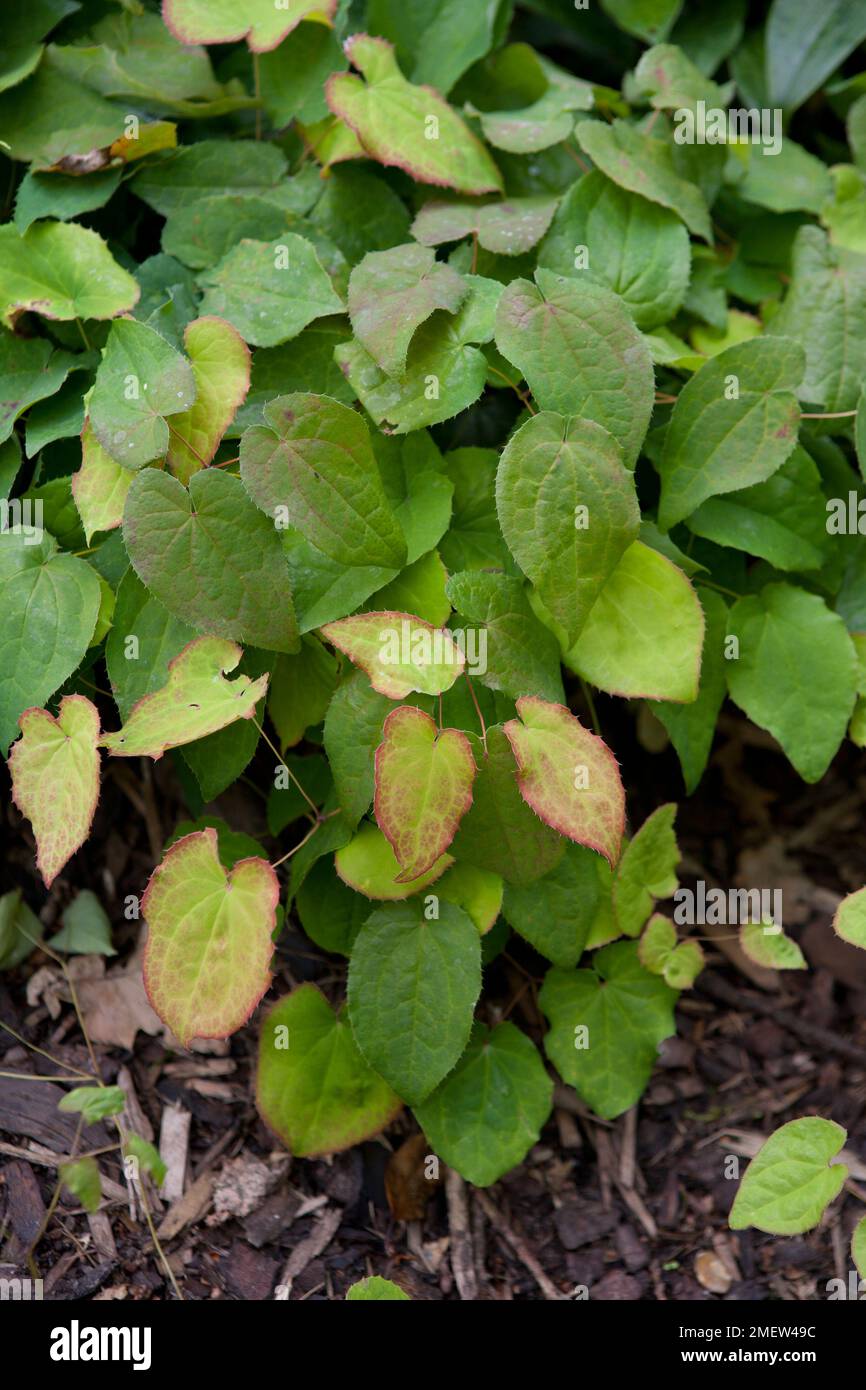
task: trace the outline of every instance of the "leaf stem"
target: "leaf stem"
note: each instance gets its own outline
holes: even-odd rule
[[[283,756],[277,749],[263,728],[253,716],[252,721],[271,750],[277,758],[280,766],[285,768],[290,779],[311,808],[314,816],[318,822],[319,816],[319,808],[305,790],[295,775],[285,762]]]
[[[467,681],[472,701],[480,723],[482,740],[485,752],[487,754],[487,732],[485,722],[474,689],[471,679],[464,667],[464,675]]]
[[[92,351],[92,346],[88,339],[82,323],[80,319],[76,317],[75,322],[85,346],[88,351]]]
[[[582,691],[588,707],[594,731],[598,737],[602,737],[601,728],[594,700],[590,688],[584,679],[580,677],[580,683]]]
[[[190,442],[175,429],[168,418],[166,418],[166,423],[171,434],[175,436],[180,441],[183,446],[187,448],[204,468],[208,467],[208,463],[198,452]]]
[[[533,415],[537,413],[536,409],[532,405],[529,392],[522,391],[518,385],[492,364],[488,363],[488,370],[492,372],[503,380],[513,389],[529,412]]]
[[[252,55],[253,63],[254,87],[254,93],[257,104],[255,119],[255,137],[258,142],[262,139],[261,98],[259,55],[255,51]]]
[[[832,419],[852,417],[857,415],[858,410],[851,410],[832,412],[801,412],[799,419]]]

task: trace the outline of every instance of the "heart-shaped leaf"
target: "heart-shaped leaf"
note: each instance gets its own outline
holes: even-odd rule
[[[847,1132],[837,1123],[815,1116],[809,1116],[786,1123],[767,1139],[747,1167],[730,1213],[729,1224],[734,1231],[751,1227],[775,1234],[794,1235],[808,1231],[818,1224],[827,1206],[838,1194],[848,1177],[848,1168],[843,1164],[831,1162],[845,1142]]]
[[[866,950],[866,887],[846,896],[839,905],[833,920],[834,931],[842,940]]]
[[[489,1031],[480,1022],[474,1026],[469,1044],[456,1067],[435,1092],[414,1109],[415,1116],[438,1155],[474,1186],[487,1187],[522,1160],[537,1140],[551,1110],[553,1084],[532,1041],[508,1021]]]
[[[211,467],[192,475],[188,491],[176,478],[154,469],[144,469],[134,477],[125,506],[123,532],[130,559],[142,582],[170,611],[200,631],[277,651],[296,652],[299,644],[286,563],[276,530],[249,499],[239,479]]]
[[[96,532],[114,529],[121,525],[126,498],[133,476],[132,472],[118,463],[103,448],[95,436],[90,422],[86,419],[81,437],[82,449],[82,464],[71,480],[72,494],[83,525],[88,545]]]
[[[587,731],[567,708],[530,696],[516,701],[519,718],[503,725],[517,764],[517,783],[521,796],[544,822],[576,842],[602,853],[612,864],[618,859],[624,824],[624,793],[616,759],[602,739]]]
[[[20,716],[21,737],[10,750],[9,763],[12,780],[13,800],[32,825],[37,847],[36,863],[47,889],[67,862],[88,837],[99,794],[99,715],[92,703],[82,695],[69,695],[61,700],[56,718],[48,710],[28,709]]]
[[[277,876],[266,861],[255,857],[239,861],[229,874],[219,860],[217,831],[210,828],[187,835],[173,844],[151,876],[140,907],[149,930],[144,959],[144,979],[148,997],[157,1014],[186,1047],[193,1037],[227,1037],[247,1020],[271,982],[270,965],[279,891]]]
[[[336,852],[335,868],[338,875],[349,887],[371,899],[396,901],[421,892],[428,885],[436,881],[453,862],[450,855],[444,854],[425,871],[407,882],[401,872],[401,867],[388,840],[377,826],[364,822],[350,842]]]
[[[274,0],[246,0],[240,9],[235,0],[162,0],[163,21],[182,45],[227,43],[245,39],[251,52],[261,53],[273,50],[308,16],[321,21],[332,19],[337,6],[337,0],[283,0],[277,5]]]
[[[296,393],[272,399],[264,408],[264,423],[246,430],[240,444],[241,476],[248,492],[260,509],[275,519],[281,508],[312,545],[344,566],[402,567],[406,560],[406,542],[383,487],[366,424],[358,412],[328,397],[306,393]]]
[[[135,279],[114,260],[102,238],[94,231],[75,224],[41,220],[21,236],[14,225],[6,224],[0,230],[0,318],[10,328],[22,312],[31,311],[54,320],[70,320],[78,318],[107,319],[130,311],[139,298],[139,288]]]
[[[704,965],[704,953],[698,941],[687,940],[678,944],[676,930],[672,922],[660,913],[651,917],[639,940],[638,953],[641,964],[653,974],[662,976],[665,982],[673,989],[681,990],[691,987]]]
[[[306,983],[282,999],[269,1011],[263,1023],[259,1047],[257,1082],[257,1106],[264,1121],[297,1158],[341,1151],[378,1133],[396,1117],[403,1104],[383,1079],[370,1068],[359,1051],[345,1013],[335,1014],[316,986]]]
[[[669,803],[658,808],[646,820],[624,850],[613,880],[613,902],[615,919],[620,931],[631,938],[637,936],[650,914],[655,900],[670,897],[675,893],[678,883],[676,868],[680,858],[674,827],[677,806]]]
[[[374,690],[392,699],[403,699],[414,691],[435,695],[450,689],[464,669],[465,657],[446,629],[437,628],[410,614],[397,611],[384,611],[357,615],[327,624],[321,628],[322,636],[346,655],[366,673]]]
[[[167,463],[174,475],[185,484],[194,472],[210,463],[225,432],[246,396],[250,382],[250,353],[236,329],[224,320],[212,316],[199,318],[188,324],[184,332],[184,349],[191,363],[195,389],[195,402],[190,409],[172,418]]]
[[[607,862],[583,846],[568,843],[557,863],[543,877],[528,884],[509,884],[505,891],[502,909],[508,923],[547,959],[560,966],[575,966],[583,953],[603,903],[609,902],[611,873]]]
[[[609,125],[602,120],[584,121],[577,126],[575,133],[578,143],[601,172],[618,185],[674,212],[682,219],[693,234],[711,243],[712,232],[707,204],[700,189],[679,174],[675,166],[674,147],[669,141],[654,138],[622,119],[616,119]]]
[[[497,513],[505,540],[525,574],[536,586],[542,602],[566,632],[568,645],[576,641],[596,599],[640,529],[640,513],[633,475],[624,467],[619,447],[611,435],[590,420],[544,412],[532,417],[512,436],[500,458],[496,484]]]
[[[432,867],[449,846],[461,819],[472,804],[472,783],[476,771],[471,746],[466,735],[455,729],[438,729],[432,717],[412,706],[402,706],[392,711],[384,721],[383,738],[375,756],[375,819],[391,845],[402,871],[397,880],[409,883]]]
[[[408,348],[416,329],[437,309],[455,313],[470,288],[467,281],[447,265],[436,260],[434,252],[426,247],[409,243],[381,252],[370,252],[353,270],[349,280],[348,299],[349,314],[356,337],[384,371],[391,376],[400,375],[405,368]]]
[[[432,201],[425,204],[416,216],[411,228],[412,235],[424,246],[434,246],[472,236],[477,237],[480,246],[495,254],[516,256],[530,251],[547,231],[556,208],[556,200],[542,194],[498,202],[479,204]]]
[[[592,969],[572,971],[554,967],[548,972],[538,1002],[552,1025],[544,1041],[546,1052],[564,1080],[604,1119],[612,1119],[631,1107],[641,1096],[656,1060],[658,1045],[675,1031],[673,1009],[677,994],[640,963],[636,942],[617,942],[594,954]]]
[[[770,969],[808,969],[807,963],[798,944],[775,924],[770,922],[759,921],[742,924],[739,933],[739,943],[745,954],[758,965]]]
[[[0,750],[5,751],[16,734],[19,714],[36,703],[43,705],[78,666],[93,636],[101,597],[99,577],[87,561],[58,551],[57,542],[48,533],[0,530],[0,610],[3,614],[3,631],[0,640]]]
[[[407,1103],[415,1104],[425,1099],[456,1064],[469,1038],[475,1005],[481,989],[481,953],[479,933],[466,913],[449,902],[438,903],[438,916],[427,919],[423,900],[418,899],[375,910],[361,928],[353,946],[348,975],[348,1010],[355,1038],[365,1058]]]
[[[134,319],[123,319],[112,325],[97,375],[89,407],[91,427],[98,441],[110,456],[127,468],[136,469],[168,452],[171,426],[165,417],[188,411],[197,394],[191,365],[156,330]]]
[[[253,718],[257,704],[266,694],[268,679],[266,675],[255,681],[244,675],[230,681],[223,675],[237,666],[243,652],[233,642],[215,637],[201,637],[194,640],[169,662],[167,684],[138,701],[121,729],[103,736],[100,744],[116,756],[147,756],[158,760],[168,748],[190,743],[223,728],[237,720]]]
[[[344,308],[311,242],[297,233],[285,232],[275,242],[241,239],[214,268],[198,277],[205,293],[201,304],[201,315],[217,315],[230,322],[249,344],[268,347],[282,343],[297,336],[307,324],[322,316],[343,312]]]
[[[356,133],[367,155],[383,164],[398,166],[420,182],[448,186],[468,194],[502,191],[501,176],[487,150],[444,99],[430,88],[412,85],[399,70],[392,45],[379,38],[357,33],[343,44],[350,61],[360,74],[335,73],[326,81],[325,92],[329,108]]]
[[[496,344],[505,357],[521,371],[541,409],[590,419],[605,428],[621,446],[624,464],[633,468],[652,414],[654,395],[653,367],[647,344],[619,297],[603,285],[574,279],[541,269],[535,272],[535,285],[524,279],[513,279],[502,293],[497,311]]]

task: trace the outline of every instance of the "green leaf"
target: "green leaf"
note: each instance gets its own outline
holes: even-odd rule
[[[866,887],[846,896],[840,903],[833,920],[834,931],[842,940],[866,950]]]
[[[35,402],[53,396],[63,384],[74,361],[72,355],[59,350],[53,350],[51,343],[44,339],[20,339],[0,329],[0,443],[12,435],[14,424],[19,415]]]
[[[350,1286],[346,1294],[346,1301],[411,1301],[408,1295],[397,1285],[391,1281],[377,1276],[372,1276],[361,1280]]]
[[[654,392],[652,363],[646,343],[620,299],[604,286],[588,281],[580,282],[540,268],[535,275],[536,285],[522,279],[513,280],[504,291],[499,302],[496,325],[496,347],[521,371],[540,408],[569,416],[582,416],[607,429],[621,447],[625,464],[633,467],[652,415]]]
[[[656,914],[651,917],[642,934],[638,948],[639,959],[642,965],[654,975],[661,975],[667,985],[676,990],[690,988],[704,966],[704,956],[702,948],[697,941],[687,940],[678,945],[676,931],[669,919],[660,914]]]
[[[559,649],[555,636],[539,622],[531,608],[519,580],[503,574],[474,570],[451,575],[446,587],[447,594],[460,615],[473,623],[483,624],[487,647],[484,653],[480,637],[477,646],[479,660],[469,666],[470,675],[478,675],[479,680],[491,690],[501,691],[515,699],[522,694],[536,695],[555,702],[562,702],[564,698],[559,662]]]
[[[469,194],[502,191],[501,176],[488,152],[456,113],[435,91],[410,84],[399,70],[392,45],[383,40],[356,33],[343,45],[352,65],[362,75],[335,73],[326,81],[326,98],[330,109],[354,130],[367,154],[382,164],[399,166],[419,182],[447,186]]]
[[[324,625],[321,629],[322,636],[365,672],[374,690],[393,699],[403,699],[413,691],[434,695],[450,689],[465,667],[464,655],[447,630],[438,628],[410,614],[397,611],[384,611],[360,614]]]
[[[474,1025],[469,1044],[456,1067],[435,1092],[413,1110],[429,1142],[443,1160],[474,1186],[487,1187],[522,1160],[537,1140],[552,1108],[552,1083],[531,1040],[508,1021],[489,1031],[480,1022]]]
[[[226,1037],[244,1024],[271,983],[270,963],[280,884],[270,864],[259,858],[244,859],[228,874],[219,859],[217,832],[210,828],[176,841],[153,872],[142,900],[141,911],[149,929],[143,971],[148,997],[157,1014],[186,1047],[193,1037]]]
[[[390,712],[383,726],[383,738],[375,757],[375,788],[374,807],[377,823],[390,844],[402,870],[397,881],[410,883],[426,872],[440,859],[451,842],[461,819],[472,804],[472,784],[476,770],[471,747],[466,735],[455,729],[438,729],[434,719],[414,706],[402,706]]]
[[[545,957],[558,966],[575,967],[586,947],[604,888],[603,877],[611,878],[609,868],[596,854],[582,846],[569,843],[557,864],[541,878],[528,885],[507,884],[502,911],[509,924]]]
[[[372,803],[374,787],[374,755],[380,742],[384,720],[392,706],[391,701],[373,689],[363,670],[354,670],[342,681],[335,692],[328,708],[324,725],[324,745],[332,771],[340,804],[346,818],[355,826]]]
[[[168,681],[162,688],[145,695],[135,704],[122,728],[118,732],[105,734],[99,743],[115,756],[148,756],[156,760],[169,748],[190,743],[225,727],[238,719],[251,719],[267,688],[267,675],[255,681],[244,675],[228,681],[223,674],[237,667],[243,652],[233,642],[215,637],[198,637],[168,663]]]
[[[695,534],[724,546],[729,546],[766,560],[777,569],[801,571],[820,568],[824,561],[823,548],[826,543],[826,508],[819,470],[805,450],[798,445],[785,463],[766,481],[722,497],[708,498],[688,519],[688,527]]]
[[[241,475],[245,487],[260,510],[276,519],[283,511],[313,546],[343,566],[369,566],[400,567],[406,560],[406,541],[385,494],[365,422],[358,412],[326,396],[299,393],[277,397],[264,407],[263,424],[247,430],[240,443]]]
[[[568,647],[576,641],[600,593],[639,532],[640,512],[633,477],[623,465],[620,450],[612,435],[590,420],[544,412],[531,417],[510,439],[500,459],[496,485],[497,512],[504,537],[514,557],[535,586],[544,605],[564,629]]]
[[[0,747],[4,752],[16,734],[18,717],[27,707],[42,706],[75,669],[91,641],[102,595],[97,574],[86,561],[58,551],[57,542],[50,536],[4,530],[0,532],[0,608],[4,614],[3,634],[0,638]]]
[[[692,586],[682,571],[663,555],[637,540],[625,553],[593,607],[578,642],[564,657],[566,664],[591,683],[612,694],[686,702],[694,700],[698,690],[704,624],[703,613]]]
[[[81,518],[88,546],[97,532],[115,529],[121,525],[126,498],[133,478],[133,473],[115,460],[102,446],[95,435],[90,421],[86,420],[81,434],[82,452],[81,468],[72,476],[71,488],[77,510]]]
[[[37,172],[29,169],[17,188],[14,220],[22,236],[35,221],[46,218],[68,221],[82,214],[103,207],[117,190],[121,180],[121,168],[117,167],[88,175],[77,176]]]
[[[412,611],[435,626],[445,625],[451,614],[451,604],[446,594],[447,572],[437,552],[432,550],[407,567],[392,581],[374,594],[369,601],[369,606],[376,610],[392,609]]]
[[[415,331],[436,309],[455,313],[469,290],[469,284],[446,264],[437,261],[433,250],[412,243],[381,252],[369,252],[353,270],[349,281],[348,298],[349,314],[356,337],[385,373],[392,376],[401,374],[405,370],[407,352]]]
[[[389,842],[381,830],[368,822],[364,822],[352,840],[337,851],[334,862],[337,874],[349,887],[371,899],[394,901],[403,899],[420,892],[443,874],[453,861],[450,855],[444,853],[427,869],[409,882],[405,880],[399,863]]]
[[[399,0],[370,0],[367,22],[371,31],[395,42],[400,65],[410,72],[414,82],[427,83],[446,94],[464,71],[487,54],[508,18],[508,7],[488,0],[440,0],[436,5],[406,6]]]
[[[866,17],[858,7],[852,7],[841,0],[827,0],[818,11],[806,10],[795,0],[773,0],[767,22],[766,36],[768,96],[771,103],[792,110],[801,105],[866,37]]]
[[[771,146],[754,144],[745,146],[745,170],[736,185],[737,194],[748,201],[776,212],[805,211],[819,214],[832,196],[833,186],[831,175],[825,164],[787,137],[783,137],[774,155]]]
[[[99,1208],[102,1198],[101,1182],[99,1169],[95,1159],[91,1157],[85,1157],[77,1160],[60,1164],[58,1170],[61,1181],[72,1196],[78,1199],[84,1209],[94,1214]]]
[[[767,479],[781,467],[796,446],[800,409],[796,393],[804,371],[804,352],[797,341],[762,337],[729,348],[707,362],[681,390],[672,414],[658,468],[662,481],[659,524],[666,531],[693,511],[708,497],[739,490]]]
[[[97,375],[89,406],[90,424],[98,442],[109,455],[129,469],[138,469],[151,460],[163,457],[168,452],[171,427],[165,417],[188,411],[196,395],[194,375],[189,362],[177,352],[152,328],[133,319],[123,319],[112,325]]]
[[[621,29],[647,42],[657,42],[666,37],[682,9],[682,0],[602,0],[602,7]]]
[[[147,591],[130,566],[123,575],[117,591],[113,625],[106,642],[106,662],[113,694],[122,718],[126,719],[134,706],[143,696],[161,688],[167,679],[168,665],[195,637],[194,630],[174,616]]]
[[[846,1131],[837,1123],[815,1116],[790,1121],[767,1139],[746,1169],[729,1216],[730,1229],[741,1230],[750,1227],[781,1235],[801,1234],[817,1225],[830,1202],[837,1196],[848,1177],[848,1168],[843,1164],[830,1164],[846,1140]]]
[[[563,199],[538,254],[538,265],[560,275],[601,283],[617,293],[631,312],[637,327],[646,332],[669,321],[681,308],[689,282],[691,267],[690,243],[687,230],[673,212],[612,182],[596,169],[575,183]]]
[[[262,53],[275,49],[308,15],[330,20],[336,9],[336,0],[286,0],[277,7],[272,0],[249,0],[241,13],[233,0],[163,0],[163,19],[174,37],[183,45],[227,43],[245,39],[251,52]]]
[[[517,764],[517,784],[521,796],[543,821],[563,835],[604,855],[612,864],[618,859],[624,824],[624,795],[617,762],[603,740],[586,730],[566,707],[533,697],[521,697],[516,703],[519,718],[503,725]]]
[[[312,243],[296,233],[286,232],[274,241],[242,239],[213,269],[205,271],[199,278],[204,291],[201,307],[202,316],[214,315],[224,318],[236,328],[247,342],[259,346],[273,346],[294,338],[314,319],[343,311],[343,304],[335,291]]]
[[[432,200],[423,206],[412,223],[411,232],[418,242],[429,247],[460,240],[470,236],[475,237],[482,248],[499,255],[516,256],[528,252],[541,240],[548,228],[557,206],[555,199],[542,195],[478,204]]]
[[[23,962],[42,941],[43,929],[41,922],[23,900],[19,888],[0,895],[0,969],[11,969]]]
[[[673,1009],[677,994],[661,980],[647,971],[640,963],[636,942],[617,942],[595,953],[592,970],[569,971],[556,966],[547,973],[538,1001],[552,1027],[545,1038],[545,1050],[562,1077],[601,1118],[612,1119],[631,1107],[641,1096],[655,1064],[659,1044],[675,1032]]]
[[[171,420],[167,463],[173,474],[186,484],[193,473],[210,463],[225,432],[246,396],[250,382],[250,354],[245,344],[233,327],[222,319],[201,317],[188,324],[184,331],[184,349],[191,362],[195,395],[193,406]]]
[[[75,224],[44,222],[33,226],[22,236],[14,225],[8,224],[0,228],[0,319],[10,328],[22,312],[31,311],[53,320],[69,320],[79,318],[108,319],[131,310],[139,298],[139,288],[134,278],[115,261],[102,238],[96,232]]]
[[[21,812],[31,822],[37,846],[36,864],[47,888],[72,856],[88,837],[99,794],[99,715],[92,703],[82,695],[69,695],[61,700],[56,718],[47,710],[29,709],[20,717],[21,737],[13,746],[9,755],[13,799]]]
[[[363,895],[350,889],[335,873],[332,861],[322,858],[313,867],[298,890],[296,901],[297,911],[306,934],[324,950],[351,957],[353,946],[362,925],[370,915],[370,900]]]
[[[481,111],[479,117],[485,138],[496,147],[513,154],[528,155],[568,141],[575,127],[574,111],[588,111],[594,104],[594,93],[591,85],[567,72],[521,45],[512,45],[498,56],[503,67],[514,65],[526,69],[526,57],[531,55],[537,65],[540,76],[545,85],[540,95],[528,106],[512,109],[517,94],[507,96],[509,110]]]
[[[376,910],[363,925],[353,946],[348,977],[348,1008],[355,1039],[367,1061],[406,1102],[414,1105],[424,1100],[457,1063],[469,1039],[475,1006],[481,989],[481,940],[473,922],[461,909],[446,901],[438,905],[438,916],[428,919],[422,902],[417,900]]]
[[[127,1101],[124,1091],[118,1086],[86,1086],[75,1088],[64,1095],[58,1103],[58,1109],[65,1113],[81,1114],[86,1124],[93,1124],[104,1118],[119,1114],[125,1109]]]
[[[784,335],[804,345],[806,368],[798,392],[800,399],[830,411],[856,410],[866,370],[866,263],[862,256],[831,245],[825,233],[813,225],[800,228],[792,250],[791,280],[784,303],[767,328],[772,335]]]
[[[613,879],[613,898],[614,916],[619,930],[626,936],[637,937],[652,911],[655,900],[672,897],[678,885],[676,869],[680,856],[674,828],[677,806],[669,802],[651,814],[624,850]]]
[[[466,863],[454,863],[437,882],[436,896],[457,905],[471,918],[479,934],[483,937],[493,929],[503,903],[504,882],[500,876]]]
[[[739,943],[746,956],[760,966],[771,969],[808,969],[807,963],[797,943],[774,924],[762,922],[751,922],[741,925],[739,932]]]
[[[268,712],[279,736],[282,749],[291,748],[301,741],[307,729],[320,723],[328,710],[337,682],[337,668],[335,658],[313,637],[303,637],[300,651],[295,655],[280,654],[274,662],[269,691]]]
[[[697,698],[690,703],[681,705],[666,701],[651,701],[649,707],[668,732],[680,760],[686,792],[691,795],[700,781],[708,761],[718,715],[727,691],[726,661],[724,651],[728,625],[728,611],[723,598],[712,590],[700,587],[697,593],[705,616],[704,636]]]
[[[115,956],[117,952],[112,945],[112,934],[110,920],[96,895],[88,889],[82,889],[62,913],[62,928],[51,940],[49,944],[52,950],[73,954]]]
[[[533,813],[517,789],[515,758],[502,727],[494,726],[487,729],[486,750],[477,742],[474,746],[478,770],[473,787],[473,805],[462,821],[450,848],[457,860],[497,874],[510,883],[525,884],[540,878],[557,863],[564,851],[565,842]]]
[[[133,181],[134,193],[166,218],[182,207],[193,207],[212,195],[245,197],[259,195],[278,204],[281,197],[287,198],[290,187],[285,178],[287,165],[285,155],[273,144],[264,141],[211,139],[181,147],[169,156],[141,170]]]
[[[277,532],[249,499],[240,480],[216,469],[202,470],[191,477],[188,491],[175,479],[155,469],[144,469],[134,477],[125,506],[123,532],[130,559],[143,584],[174,614],[204,632],[277,651],[294,652],[299,646],[287,568]]]
[[[734,83],[729,83],[721,87],[707,78],[677,44],[660,44],[650,48],[642,54],[633,74],[634,87],[641,97],[646,98],[655,110],[675,110],[687,107],[694,107],[701,99],[707,107],[728,107],[734,91]]]
[[[264,1121],[297,1158],[341,1151],[377,1134],[393,1120],[402,1107],[399,1098],[365,1062],[356,1044],[345,1013],[336,1015],[315,985],[304,984],[279,1001],[266,1015],[260,1037],[257,1078],[257,1106]]]
[[[466,276],[471,293],[455,316],[437,311],[416,331],[408,353],[406,371],[399,379],[388,377],[361,344],[355,340],[336,349],[335,358],[366,410],[377,423],[389,422],[399,435],[447,420],[472,405],[483,392],[488,372],[487,358],[474,344],[489,341],[493,335],[495,310],[503,286],[480,276]]]
[[[676,213],[694,235],[712,244],[712,233],[706,201],[699,189],[677,172],[673,145],[642,132],[622,119],[616,119],[609,125],[601,121],[582,121],[574,134],[578,143],[604,175],[623,188]]]
[[[788,584],[768,584],[760,593],[739,599],[730,611],[729,630],[739,641],[739,658],[727,663],[730,696],[753,721],[773,735],[804,780],[813,784],[825,773],[843,738],[856,696],[856,653],[841,617],[829,610],[822,598]],[[815,670],[822,671],[821,682],[816,684]]]
[[[866,1217],[862,1217],[853,1231],[851,1250],[853,1260],[861,1279],[866,1279]]]
[[[152,1178],[156,1187],[161,1187],[167,1174],[167,1168],[158,1151],[153,1145],[139,1135],[130,1133],[126,1135],[124,1146],[124,1158],[133,1158],[136,1162],[139,1170],[144,1172]]]

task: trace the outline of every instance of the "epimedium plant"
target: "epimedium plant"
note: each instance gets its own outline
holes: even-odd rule
[[[859,517],[866,430],[861,394],[866,367],[866,103],[862,77],[837,74],[866,33],[855,9],[834,3],[830,32],[813,36],[792,0],[773,0],[765,30],[745,32],[744,7],[606,2],[600,9],[483,3],[247,3],[166,0],[162,8],[51,0],[13,21],[12,57],[0,76],[0,126],[15,202],[0,232],[0,481],[6,501],[0,541],[0,732],[16,805],[32,826],[38,872],[48,889],[90,834],[105,758],[172,759],[189,811],[141,894],[147,995],[181,1045],[240,1029],[271,987],[273,946],[290,911],[317,945],[347,959],[345,998],[335,1006],[309,983],[276,1001],[262,1019],[256,1097],[264,1121],[299,1157],[337,1151],[380,1131],[408,1104],[437,1156],[480,1186],[522,1161],[552,1111],[552,1067],[600,1117],[614,1118],[640,1099],[682,991],[703,968],[702,947],[654,908],[677,890],[676,807],[665,804],[627,834],[623,775],[597,724],[592,690],[623,699],[665,727],[690,794],[701,780],[725,695],[775,740],[806,782],[819,780],[845,738],[866,744],[866,569]],[[514,930],[549,963],[538,1003],[549,1025],[541,1050],[513,1021],[477,1014],[484,971]],[[247,770],[262,741],[275,760],[266,805],[276,858],[204,809]],[[812,1164],[806,1216],[839,1190],[823,1120],[813,1117],[790,1162]],[[40,927],[18,892],[0,900],[0,964],[20,964]],[[743,925],[742,948],[761,965],[803,969],[800,950],[778,927]],[[789,136],[799,106],[820,89],[826,102],[832,166]],[[767,1216],[760,1181],[776,1150],[750,1167],[731,1217],[735,1225],[802,1218]],[[537,10],[553,16],[576,58],[566,67],[526,41]],[[848,901],[838,933],[865,945],[862,905]],[[77,1109],[116,1115],[123,1104],[86,1087]],[[761,120],[730,124],[734,90]],[[591,53],[605,52],[612,86],[593,81]],[[92,1196],[92,1169],[73,1179]]]

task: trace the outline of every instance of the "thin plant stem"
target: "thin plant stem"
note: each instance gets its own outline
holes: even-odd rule
[[[856,416],[858,412],[856,409],[836,412],[801,412],[800,419],[831,419],[846,418]]]
[[[486,725],[474,689],[471,679],[467,671],[464,668],[464,674],[469,688],[470,694],[476,713],[478,717],[481,730],[482,741],[486,755],[487,751],[487,734]]]
[[[590,689],[586,681],[581,676],[580,681],[583,694],[589,709],[591,720],[595,734],[601,738],[601,729],[594,700]]]
[[[315,803],[302,786],[295,775],[284,761],[282,756],[254,716],[252,721],[271,750],[277,758],[281,767],[285,767],[289,777],[312,810],[314,816],[318,821],[319,815],[319,809]]]

